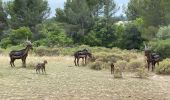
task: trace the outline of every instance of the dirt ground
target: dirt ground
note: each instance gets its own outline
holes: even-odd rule
[[[16,67],[12,69],[9,65],[9,57],[5,56],[0,56],[0,100],[170,100],[170,76],[165,76],[157,75],[153,73],[150,73],[150,77],[146,79],[135,78],[133,73],[123,73],[123,79],[114,79],[109,70],[99,71],[92,70],[86,67],[75,67],[73,63],[73,58],[69,57],[28,57],[27,64],[32,63],[42,62],[45,58],[48,62],[47,69],[47,74],[36,74],[34,69],[25,68],[21,68],[21,61],[16,61]]]

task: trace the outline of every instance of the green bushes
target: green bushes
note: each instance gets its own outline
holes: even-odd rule
[[[170,25],[162,27],[161,27],[158,32],[157,34],[157,38],[165,40],[165,39],[169,39],[170,37]]]
[[[158,40],[150,43],[152,47],[152,48],[156,53],[160,54],[161,58],[167,58],[168,57],[169,59],[170,55],[170,51],[169,53],[170,49],[170,39],[166,39],[168,40]]]
[[[159,66],[156,66],[156,73],[159,74],[170,74],[170,59],[166,59],[164,60],[161,62],[160,62]]]
[[[27,27],[19,27],[21,28],[14,30],[16,29],[9,30],[9,32],[6,37],[7,38],[4,38],[2,39],[0,44],[2,48],[6,48],[13,45],[18,45],[24,42],[27,38],[31,39],[33,34],[29,28]]]

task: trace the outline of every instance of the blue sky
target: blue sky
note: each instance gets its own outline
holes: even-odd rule
[[[63,8],[64,6],[64,2],[67,0],[47,0],[49,3],[50,8],[51,6],[51,16],[50,14],[51,17],[55,16],[55,9],[58,8]],[[118,15],[119,15],[123,13],[122,7],[123,5],[127,5],[127,4],[129,0],[115,0],[116,4],[120,7],[120,10],[115,14]],[[11,1],[9,0],[2,0],[5,1]]]

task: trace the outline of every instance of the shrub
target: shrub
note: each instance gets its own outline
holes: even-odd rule
[[[170,37],[170,25],[162,27],[160,27],[160,28],[157,34],[156,33],[157,38],[165,40],[163,39],[169,39]]]
[[[11,40],[13,44],[17,44],[21,43],[28,38],[30,39],[31,38],[33,33],[31,31],[28,27],[21,27],[18,29],[10,31],[12,32],[9,37],[10,37]]]
[[[137,71],[138,68],[142,68],[144,66],[144,62],[139,59],[134,60],[136,59],[134,59],[130,61],[127,66],[127,70],[135,72],[133,71]]]
[[[170,49],[170,39],[166,39],[168,40],[162,40],[154,41],[150,43],[152,47],[152,48],[156,53],[160,54],[161,57],[164,58],[170,57],[170,51],[169,53]]]
[[[29,69],[35,69],[36,65],[37,64],[32,61],[28,63],[26,68]]]
[[[118,67],[115,67],[114,74],[114,78],[123,78],[122,71],[122,69]]]
[[[34,51],[36,55],[41,56],[52,56],[59,55],[60,51],[59,53],[60,50],[56,48],[48,49],[47,47],[41,46],[42,47],[35,48]]]
[[[140,78],[145,78],[149,76],[148,70],[144,67],[139,67],[141,68],[137,68],[137,71],[136,75]]]
[[[164,60],[161,62],[160,62],[159,66],[156,66],[156,73],[159,74],[170,74],[170,59],[166,59]]]
[[[121,69],[122,71],[126,69],[127,63],[127,62],[123,60],[120,60],[116,62],[115,65],[117,67]]]
[[[103,62],[97,61],[95,62],[94,62],[89,65],[91,69],[98,70],[102,70],[102,66],[103,68],[102,63]]]

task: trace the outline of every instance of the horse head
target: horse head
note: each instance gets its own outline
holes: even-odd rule
[[[33,47],[31,41],[30,41],[27,39],[25,43],[26,43],[26,45],[29,49],[33,50]]]
[[[149,57],[148,56],[151,54],[151,47],[148,46],[144,43],[145,48],[144,49],[145,56]]]

